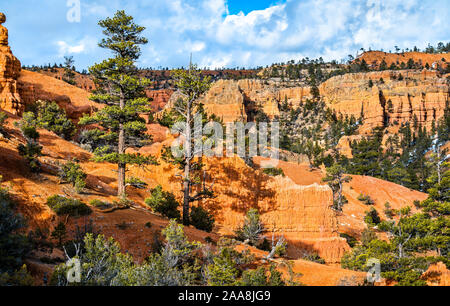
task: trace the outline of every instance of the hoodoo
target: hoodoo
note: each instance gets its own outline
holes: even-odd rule
[[[0,108],[14,114],[21,114],[24,108],[24,105],[18,91],[17,80],[20,74],[21,68],[21,63],[13,54],[8,43],[8,31],[2,24],[6,22],[6,15],[0,12]]]

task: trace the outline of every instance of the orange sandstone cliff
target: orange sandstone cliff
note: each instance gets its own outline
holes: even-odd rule
[[[361,131],[367,131],[376,126],[398,124],[406,122],[412,122],[415,118],[424,126],[430,128],[433,121],[442,118],[446,104],[450,101],[450,87],[448,78],[433,70],[402,70],[361,73],[351,73],[331,78],[319,86],[320,93],[328,106],[340,113],[358,118],[362,115],[364,116],[364,124]],[[213,113],[227,122],[252,120],[256,109],[260,109],[272,118],[279,115],[279,105],[287,101],[292,107],[296,107],[311,96],[309,87],[281,87],[275,83],[266,81],[249,79],[236,81],[230,80],[222,80],[215,82],[202,101],[205,105],[206,112]],[[170,108],[178,97],[176,92],[170,99],[165,108]]]
[[[0,108],[14,114],[19,114],[24,110],[24,105],[18,91],[17,79],[21,71],[21,63],[13,54],[8,44],[8,30],[1,25],[6,22],[6,18],[4,14],[0,12]]]

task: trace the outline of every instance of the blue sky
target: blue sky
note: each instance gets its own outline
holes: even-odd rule
[[[145,67],[175,67],[186,66],[191,52],[196,63],[201,67],[256,67],[303,57],[333,59],[339,60],[357,52],[360,48],[394,50],[394,46],[405,48],[416,46],[423,48],[429,43],[436,44],[440,41],[450,42],[450,1],[445,0],[257,0],[244,1],[240,0],[35,0],[8,1],[2,0],[1,10],[7,15],[6,25],[10,34],[10,44],[15,55],[26,65],[62,62],[64,55],[73,55],[78,69],[83,69],[107,57],[108,53],[98,47],[97,43],[102,36],[101,31],[97,24],[98,20],[111,16],[119,9],[124,9],[135,18],[137,23],[147,27],[144,34],[151,42],[143,48],[139,65]],[[79,1],[81,17],[79,22],[70,22],[66,14]]]

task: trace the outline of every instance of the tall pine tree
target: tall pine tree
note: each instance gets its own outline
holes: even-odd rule
[[[99,64],[96,64],[89,69],[99,89],[91,96],[90,100],[107,105],[94,115],[82,117],[80,124],[97,124],[101,127],[96,131],[103,144],[95,149],[94,153],[96,162],[110,162],[118,165],[118,197],[126,198],[125,181],[127,168],[129,164],[142,166],[157,163],[152,156],[143,156],[137,153],[131,154],[126,152],[126,148],[137,148],[149,143],[150,139],[145,133],[146,129],[145,121],[139,114],[150,111],[148,105],[148,100],[145,96],[144,88],[149,85],[149,81],[139,77],[139,72],[135,64],[141,53],[140,45],[148,44],[148,40],[140,35],[146,29],[135,24],[132,16],[127,15],[124,11],[117,11],[113,18],[107,18],[99,22],[105,36],[98,45],[113,52],[114,57],[105,60]]]
[[[205,120],[205,115],[203,106],[198,99],[210,88],[210,77],[203,77],[201,72],[191,61],[189,70],[176,70],[173,75],[176,86],[181,97],[175,102],[174,109],[180,116],[181,120],[184,124],[181,133],[184,139],[180,147],[184,153],[179,157],[174,157],[168,146],[163,154],[163,159],[173,164],[177,165],[182,172],[181,177],[182,177],[183,205],[183,224],[187,226],[190,222],[190,206],[192,202],[199,201],[206,198],[210,198],[214,196],[211,187],[207,187],[205,183],[206,177],[206,173],[203,171],[202,152],[197,150],[196,142],[203,141],[201,136]],[[195,125],[195,117],[199,115],[203,123],[199,126]],[[195,186],[200,186],[199,191],[195,192]],[[205,121],[209,121],[208,116]]]

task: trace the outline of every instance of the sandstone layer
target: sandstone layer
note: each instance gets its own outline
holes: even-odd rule
[[[364,128],[368,129],[377,126],[408,122],[412,123],[415,117],[424,126],[430,128],[433,121],[441,118],[449,98],[450,88],[448,80],[435,71],[425,70],[421,71],[411,70],[390,71],[348,74],[331,78],[320,86],[320,91],[328,106],[340,113],[359,118],[362,113],[364,117]]]
[[[365,120],[361,132],[370,130],[374,127],[384,125],[388,126],[412,121],[416,118],[418,123],[430,128],[433,121],[440,119],[449,100],[450,88],[448,78],[432,70],[402,70],[364,73],[353,73],[334,77],[321,84],[319,88],[320,93],[328,106],[342,114],[359,118],[362,114]],[[286,102],[292,107],[297,107],[311,96],[309,87],[295,87],[283,88],[273,83],[260,80],[221,80],[213,84],[202,100],[208,113],[213,113],[227,122],[253,120],[257,111],[261,110],[271,118],[280,114],[279,108],[281,104]],[[170,108],[179,96],[174,93],[166,107]]]

